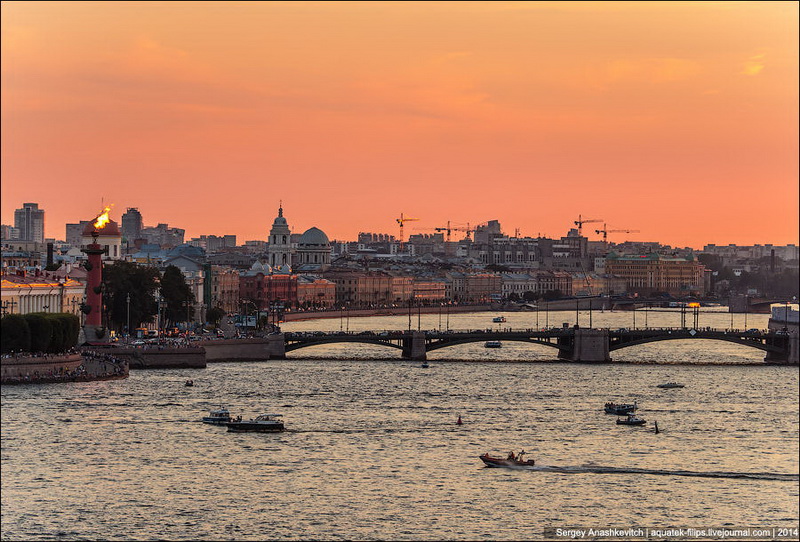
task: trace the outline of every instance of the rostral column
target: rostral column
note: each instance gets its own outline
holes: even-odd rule
[[[107,251],[98,242],[99,231],[103,228],[108,221],[108,212],[107,210],[93,222],[94,229],[91,234],[94,241],[81,251],[88,255],[86,298],[84,337],[87,342],[107,342],[108,334],[102,324],[102,255]]]

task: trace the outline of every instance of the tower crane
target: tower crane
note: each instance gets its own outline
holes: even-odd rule
[[[606,225],[604,222],[604,228],[601,230],[596,230],[597,234],[603,233],[603,242],[607,242],[607,233],[639,233],[641,230],[616,229],[608,230]]]
[[[468,240],[470,240],[470,236],[471,230],[468,223],[466,228],[453,226],[452,228],[449,220],[446,227],[440,227],[434,228],[435,231],[440,232],[446,232],[446,241],[449,242],[451,241],[451,231],[458,231],[465,232]]]
[[[578,226],[578,230],[579,234],[582,234],[582,227],[584,223],[588,223],[601,222],[604,220],[602,219],[582,219],[582,217],[579,213],[579,219],[576,221],[574,221],[574,224]]]
[[[404,241],[404,223],[410,221],[417,221],[421,219],[415,218],[410,218],[404,217],[403,213],[401,213],[400,217],[395,220],[400,225],[400,250],[403,251]]]

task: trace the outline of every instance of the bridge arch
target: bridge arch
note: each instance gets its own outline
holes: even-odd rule
[[[285,347],[286,352],[294,351],[303,348],[314,346],[334,344],[355,343],[378,345],[402,350],[402,345],[386,340],[381,340],[375,337],[357,336],[346,336],[320,337],[317,339],[297,341],[290,340]]]
[[[501,339],[496,339],[493,337],[466,337],[451,340],[445,339],[434,340],[427,343],[426,350],[429,352],[448,347],[465,344],[486,342],[488,340],[500,340],[503,342],[520,342],[544,345],[552,348],[561,349],[561,346],[556,343],[541,339],[517,337],[511,338],[505,337]]]
[[[618,342],[612,341],[609,346],[609,351],[614,351],[623,349],[628,347],[658,342],[681,340],[681,341],[694,340],[709,340],[726,342],[753,348],[767,352],[781,353],[782,349],[778,347],[758,341],[748,340],[736,335],[726,337],[722,336],[710,336],[698,335],[694,337],[687,335],[672,336],[670,335],[663,335],[659,336],[651,336],[623,342]]]

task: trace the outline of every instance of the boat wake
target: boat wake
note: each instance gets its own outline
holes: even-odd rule
[[[640,474],[716,478],[729,478],[786,481],[797,482],[800,478],[800,474],[759,472],[723,472],[717,471],[703,472],[683,470],[608,467],[591,465],[579,466],[559,466],[538,465],[531,467],[527,467],[526,470],[572,474],[590,473],[595,474]]]

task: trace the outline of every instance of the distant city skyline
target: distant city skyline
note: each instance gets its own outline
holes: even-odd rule
[[[280,201],[295,234],[317,226],[332,239],[354,240],[362,230],[399,236],[399,214],[420,219],[406,225],[405,237],[424,228],[499,220],[508,235],[559,238],[579,217],[603,219],[609,229],[631,229],[641,233],[609,235],[609,241],[647,241],[698,249],[706,245],[798,244],[798,4],[794,2],[458,2],[404,3],[382,2],[188,2],[118,3],[2,2],[2,224],[14,224],[14,210],[31,201],[46,212],[45,237],[63,239],[65,224],[91,219],[108,203],[118,224],[127,207],[138,207],[147,225],[163,223],[186,230],[186,237],[233,234],[240,241],[266,239]],[[601,239],[602,222],[583,226],[589,240]]]

